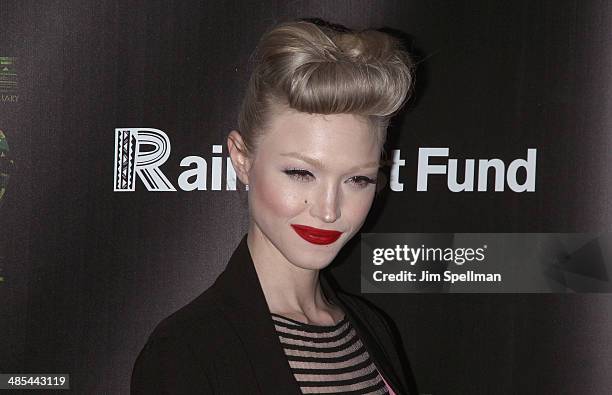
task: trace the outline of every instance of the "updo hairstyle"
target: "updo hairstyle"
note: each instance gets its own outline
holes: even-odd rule
[[[323,24],[302,20],[278,24],[262,36],[253,55],[254,66],[239,113],[238,126],[249,154],[256,152],[258,139],[265,131],[271,116],[277,111],[288,108],[307,113],[326,114],[348,113],[362,116],[368,121],[377,137],[382,151],[390,118],[399,111],[411,93],[413,84],[413,62],[397,38],[376,30],[353,31],[339,25]]]

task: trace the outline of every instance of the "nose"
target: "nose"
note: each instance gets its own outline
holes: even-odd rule
[[[310,213],[315,217],[326,223],[332,223],[341,217],[340,202],[340,190],[336,184],[329,183],[317,190],[316,194],[313,198]]]

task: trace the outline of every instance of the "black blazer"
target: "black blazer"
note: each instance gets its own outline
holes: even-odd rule
[[[301,394],[298,383],[294,378],[275,329],[248,247],[245,235],[231,257],[227,266],[211,287],[187,305],[165,319],[155,328],[136,360],[131,379],[131,394],[244,394],[286,395]],[[357,297],[343,292],[335,293],[324,270],[319,274],[322,290],[330,301],[342,308],[366,347],[371,357],[389,384],[398,395],[417,394],[416,386],[408,368],[402,369],[398,349],[390,329],[383,316]]]

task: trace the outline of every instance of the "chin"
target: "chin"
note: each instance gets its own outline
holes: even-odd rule
[[[314,262],[311,260],[307,262],[296,261],[298,262],[292,261],[294,265],[303,269],[314,270],[321,270],[328,266],[332,262],[330,261],[318,262]]]
[[[333,261],[339,250],[335,248],[331,249],[321,248],[327,246],[315,245],[308,243],[308,245],[302,253],[296,252],[289,254],[288,259],[292,264],[303,269],[320,270],[328,266]],[[308,248],[308,246],[312,246],[316,248]]]

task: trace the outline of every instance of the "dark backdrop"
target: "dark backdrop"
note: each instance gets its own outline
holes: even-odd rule
[[[14,164],[0,216],[0,372],[70,372],[74,394],[127,393],[132,364],[154,325],[207,288],[221,271],[248,224],[244,193],[237,191],[148,192],[139,180],[135,192],[113,192],[114,129],[124,127],[160,128],[171,138],[172,150],[164,172],[176,183],[180,159],[191,154],[210,159],[212,144],[225,145],[225,135],[236,126],[237,109],[248,77],[248,58],[262,32],[277,22],[297,17],[320,17],[355,28],[384,27],[404,35],[419,62],[417,95],[405,113],[393,123],[389,147],[400,150],[406,163],[400,174],[405,190],[381,195],[363,231],[372,232],[596,232],[610,226],[612,122],[612,5],[606,1],[469,1],[206,1],[0,1],[0,56],[16,57],[17,102],[0,101],[0,129],[5,132]],[[395,320],[422,394],[609,394],[612,388],[612,301],[609,295],[570,294],[466,295],[366,294]],[[431,181],[428,192],[416,192],[416,157],[419,147],[449,147],[452,158],[526,158],[527,148],[538,148],[536,192],[449,192],[441,177]],[[340,285],[359,294],[358,248],[341,255],[333,270]]]

